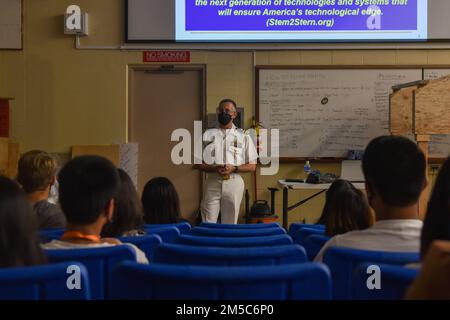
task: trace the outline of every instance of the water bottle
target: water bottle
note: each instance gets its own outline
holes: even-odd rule
[[[305,177],[304,178],[304,182],[306,183],[308,176],[311,171],[311,166],[309,161],[306,161],[305,165],[304,166],[304,173]]]

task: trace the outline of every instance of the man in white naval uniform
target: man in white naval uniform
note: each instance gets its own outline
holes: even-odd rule
[[[197,164],[193,167],[207,173],[207,175],[201,207],[202,221],[216,223],[220,212],[221,216],[221,223],[230,224],[236,224],[238,219],[239,211],[244,191],[244,182],[239,173],[252,172],[256,171],[256,162],[258,155],[252,139],[249,135],[245,134],[243,130],[236,127],[233,122],[237,115],[236,104],[232,99],[224,99],[219,104],[217,110],[217,114],[219,125],[218,129],[210,129],[205,132],[204,137],[208,144],[206,146],[203,153],[203,160],[202,164]]]

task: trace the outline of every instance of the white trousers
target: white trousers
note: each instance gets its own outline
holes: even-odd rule
[[[228,224],[236,224],[238,219],[240,208],[244,190],[244,182],[241,176],[237,174],[231,174],[229,180],[223,180],[219,174],[208,174],[205,185],[201,207],[202,221],[205,222],[217,223],[219,212],[221,213],[221,223]]]

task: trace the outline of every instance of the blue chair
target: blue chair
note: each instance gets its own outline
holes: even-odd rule
[[[308,259],[312,261],[317,255],[320,251],[327,241],[329,241],[330,237],[322,235],[311,235],[307,237],[303,241],[299,242],[296,239],[295,243],[297,243],[305,248]]]
[[[145,253],[149,261],[153,261],[153,258],[156,247],[160,245],[162,242],[162,240],[160,236],[156,234],[151,235],[134,236],[126,237],[120,237],[119,240],[124,243],[130,243],[135,245],[136,246]]]
[[[307,227],[299,229],[294,235],[293,238],[296,243],[301,243],[308,237],[312,235],[320,235],[324,236],[325,235],[325,231],[324,229],[314,228],[305,228]]]
[[[307,263],[276,266],[239,266],[235,267],[201,266],[186,266],[161,264],[141,265],[131,262],[124,262],[114,270],[112,299],[121,299],[196,300],[276,300],[331,299],[330,273],[327,267],[318,263]]]
[[[41,229],[39,232],[41,243],[46,243],[56,239],[60,239],[60,238],[64,232],[64,228],[51,228],[47,229]]]
[[[209,223],[203,222],[198,225],[201,227],[209,228],[228,229],[256,229],[275,228],[281,228],[281,226],[277,223],[268,223],[246,224],[229,224]]]
[[[370,263],[374,264],[378,263],[400,265],[404,265],[421,261],[419,253],[414,253],[371,251],[339,247],[331,247],[325,251],[323,262],[331,269],[333,288],[333,299],[352,299],[352,279],[355,268],[362,263]]]
[[[374,264],[370,263],[365,263],[358,266],[355,271],[353,277],[353,299],[364,300],[401,300],[403,299],[408,288],[417,276],[419,271],[418,269],[411,268],[407,268],[400,266],[384,264],[376,264],[380,269],[380,289],[368,289],[367,281],[372,272],[367,273],[368,268]]]
[[[156,248],[154,259],[155,263],[214,266],[235,266],[258,265],[279,265],[286,264],[308,262],[305,251],[300,245],[288,245],[265,247],[245,247],[235,248],[213,247],[202,247],[173,244],[162,244]]]
[[[302,223],[298,222],[295,222],[290,225],[288,234],[292,236],[295,235],[296,232],[302,228],[306,228],[325,229],[325,225],[311,224]]]
[[[178,227],[174,226],[152,225],[151,229],[146,227],[144,229],[148,235],[156,235],[160,236],[163,242],[174,242],[179,235],[180,235],[180,231]],[[44,243],[49,242],[56,239],[60,239],[64,232],[64,228],[58,228],[56,229],[44,229],[39,232],[40,234],[41,242]],[[183,225],[189,225],[190,229],[190,225],[184,222]]]
[[[187,233],[191,228],[191,225],[187,222],[178,222],[180,223],[162,224],[146,224],[145,223],[144,228],[147,232],[147,230],[151,231],[153,229],[158,229],[162,228],[175,227],[179,230],[181,234]]]
[[[176,241],[176,240],[180,235],[180,231],[177,227],[171,226],[168,227],[160,226],[159,227],[145,228],[147,235],[157,235],[161,238],[163,242],[167,242],[171,243]]]
[[[77,261],[82,263],[88,270],[90,279],[91,298],[97,300],[108,299],[108,292],[110,287],[112,272],[113,268],[121,262],[125,260],[129,260],[136,261],[136,253],[132,248],[126,245],[121,245],[119,246],[103,247],[99,248],[67,249],[49,249],[45,250],[49,261],[53,263],[71,261]]]
[[[217,247],[253,247],[285,245],[294,243],[291,237],[285,234],[283,235],[278,235],[262,237],[209,237],[186,235],[180,235],[177,239],[175,243],[182,244],[198,246]]]
[[[212,228],[200,227],[196,227],[191,229],[189,233],[191,235],[199,236],[218,237],[246,237],[267,236],[287,234],[284,229],[278,227],[272,228],[248,229],[224,229]]]
[[[90,292],[88,272],[84,265],[77,262],[67,262],[63,263],[26,267],[8,268],[4,269],[0,268],[0,300],[86,300],[90,299]],[[67,285],[68,278],[79,271],[80,288],[69,289]],[[79,270],[72,269],[75,265]]]

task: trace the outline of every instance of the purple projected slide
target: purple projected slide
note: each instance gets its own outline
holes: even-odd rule
[[[285,0],[185,0],[185,31],[324,31],[339,31],[348,30],[353,32],[374,30],[383,31],[393,31],[418,30],[418,0]]]

